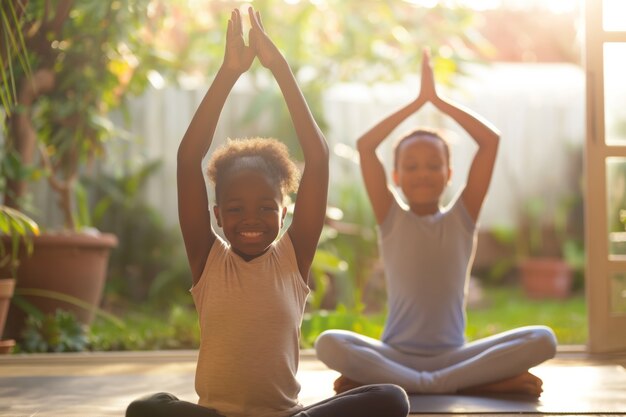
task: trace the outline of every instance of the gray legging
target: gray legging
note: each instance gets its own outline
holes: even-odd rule
[[[345,392],[304,408],[291,417],[406,417],[409,412],[409,404],[407,395],[403,389],[395,385],[389,384],[379,384],[359,387]],[[204,407],[187,401],[183,401],[168,393],[158,393],[133,401],[126,410],[126,417],[225,417],[216,410]]]
[[[390,383],[400,386],[410,393],[454,393],[462,389],[498,381],[518,375],[555,356],[557,342],[553,330],[544,326],[526,326],[468,343],[455,349],[450,349],[435,355],[417,355],[403,352],[381,341],[351,332],[342,330],[327,330],[318,337],[315,347],[318,358],[330,368],[342,374],[351,380],[366,384],[381,383]]]

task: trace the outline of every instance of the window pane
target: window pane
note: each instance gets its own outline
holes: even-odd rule
[[[616,314],[621,314],[626,313],[626,273],[619,273],[613,275],[610,281],[611,313]]]
[[[609,243],[609,255],[626,257],[626,158],[615,157],[607,158],[606,166],[607,184],[607,212]]]
[[[607,31],[626,31],[626,2],[623,0],[603,0],[603,29]]]
[[[624,74],[626,74],[626,43],[606,43],[604,46],[604,66],[605,120],[606,143],[616,145],[626,145],[626,107],[624,104],[626,101],[626,82],[624,82]],[[626,23],[626,16],[624,20]]]

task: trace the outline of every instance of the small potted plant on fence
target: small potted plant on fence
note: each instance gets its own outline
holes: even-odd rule
[[[89,228],[87,194],[81,194],[80,178],[104,157],[106,141],[114,137],[116,132],[107,116],[111,110],[122,105],[125,92],[139,93],[147,84],[145,60],[153,64],[158,61],[148,43],[137,34],[146,27],[148,0],[132,0],[128,2],[74,1],[16,0],[2,3],[1,10],[3,19],[0,49],[3,64],[2,101],[4,112],[4,147],[7,154],[15,155],[22,167],[40,166],[45,174],[49,189],[57,195],[63,226],[46,225],[45,232],[33,239],[33,256],[19,260],[17,289],[26,301],[44,313],[54,313],[58,307],[73,312],[82,323],[89,325],[100,302],[106,275],[109,251],[117,245],[117,236]],[[29,184],[23,176],[9,176],[3,203],[8,207],[20,210]],[[24,311],[12,303],[6,329],[12,337],[18,337],[24,320]],[[34,211],[36,218],[43,210]],[[8,246],[8,239],[3,239],[4,246]]]

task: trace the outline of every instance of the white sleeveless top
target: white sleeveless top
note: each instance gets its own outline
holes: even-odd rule
[[[382,340],[397,349],[411,354],[430,355],[461,346],[465,340],[465,303],[468,281],[475,250],[476,238],[476,227],[459,196],[449,207],[434,215],[420,216],[402,207],[395,199],[385,219],[379,228],[379,243],[386,277],[389,309]]]
[[[199,317],[201,340],[195,378],[195,386],[200,405],[214,409],[228,417],[280,417],[292,415],[302,408],[297,399],[301,387],[295,378],[299,360],[299,344],[300,330],[306,298],[309,291],[299,272],[294,249],[287,232],[265,252],[248,263],[232,251],[227,243],[218,237],[210,250],[202,276],[191,292]]]

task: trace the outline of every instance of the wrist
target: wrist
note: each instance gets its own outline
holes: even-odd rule
[[[270,70],[274,75],[277,78],[281,76],[288,75],[292,75],[291,70],[288,63],[285,58],[281,56],[280,58],[276,60],[277,61],[271,64]]]
[[[224,80],[228,80],[233,82],[233,83],[237,81],[240,76],[241,76],[242,72],[239,71],[228,67],[224,62],[220,67],[216,76],[217,77],[223,78]]]

